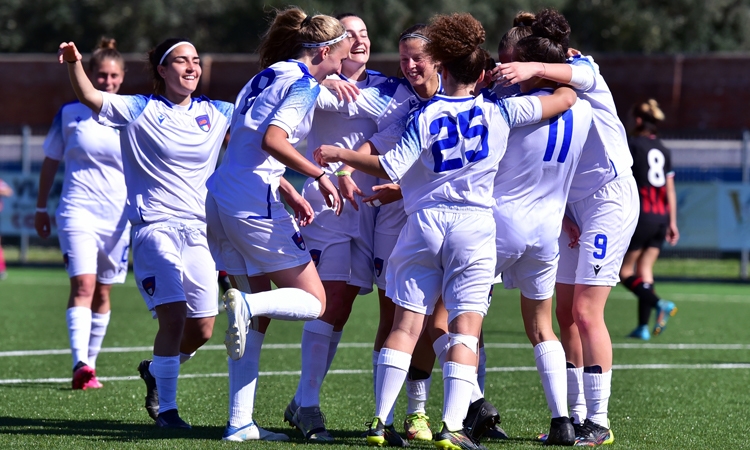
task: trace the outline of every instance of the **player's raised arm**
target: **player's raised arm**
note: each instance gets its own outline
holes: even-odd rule
[[[79,101],[89,107],[96,114],[100,113],[103,103],[101,92],[95,88],[86,74],[82,64],[82,56],[76,47],[74,42],[64,42],[60,44],[58,51],[58,59],[60,63],[67,63],[70,80],[73,88]]]

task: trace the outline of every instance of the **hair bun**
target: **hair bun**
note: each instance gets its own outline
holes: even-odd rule
[[[532,25],[536,18],[534,13],[524,11],[520,11],[513,20],[513,27],[530,26]]]
[[[648,101],[642,104],[641,108],[643,113],[647,114],[657,121],[662,121],[666,118],[663,112],[660,108],[657,101],[654,99],[649,99]]]
[[[102,37],[99,42],[97,49],[109,49],[116,50],[116,40],[113,38]]]
[[[536,19],[531,26],[534,35],[539,37],[548,39],[561,45],[567,48],[571,30],[569,25],[564,16],[555,10],[551,9],[544,9],[536,14]]]

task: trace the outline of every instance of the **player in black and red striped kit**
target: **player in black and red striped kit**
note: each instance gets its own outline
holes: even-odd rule
[[[654,290],[653,268],[665,240],[674,246],[680,237],[676,221],[676,198],[670,152],[656,135],[657,123],[664,120],[664,115],[654,99],[635,105],[632,111],[635,128],[629,140],[629,145],[634,161],[632,169],[638,187],[641,205],[639,221],[624,259],[620,274],[623,284],[638,297],[638,326],[629,336],[645,340],[650,339],[651,334],[647,326],[652,309],[656,309],[656,323],[653,330],[655,336],[665,329],[668,318],[676,313],[677,309],[673,302],[658,298]]]

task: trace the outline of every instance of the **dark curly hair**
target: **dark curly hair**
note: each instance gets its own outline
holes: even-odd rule
[[[536,18],[530,27],[532,34],[518,41],[515,50],[515,60],[523,62],[531,61],[549,63],[564,63],[567,58],[567,52],[569,47],[570,27],[564,16],[555,10],[551,9],[544,9],[536,14]]]

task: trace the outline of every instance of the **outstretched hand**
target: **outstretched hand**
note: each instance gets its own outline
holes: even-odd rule
[[[59,63],[67,62],[74,63],[82,60],[82,54],[78,51],[74,42],[64,42],[60,44],[57,55]]]

